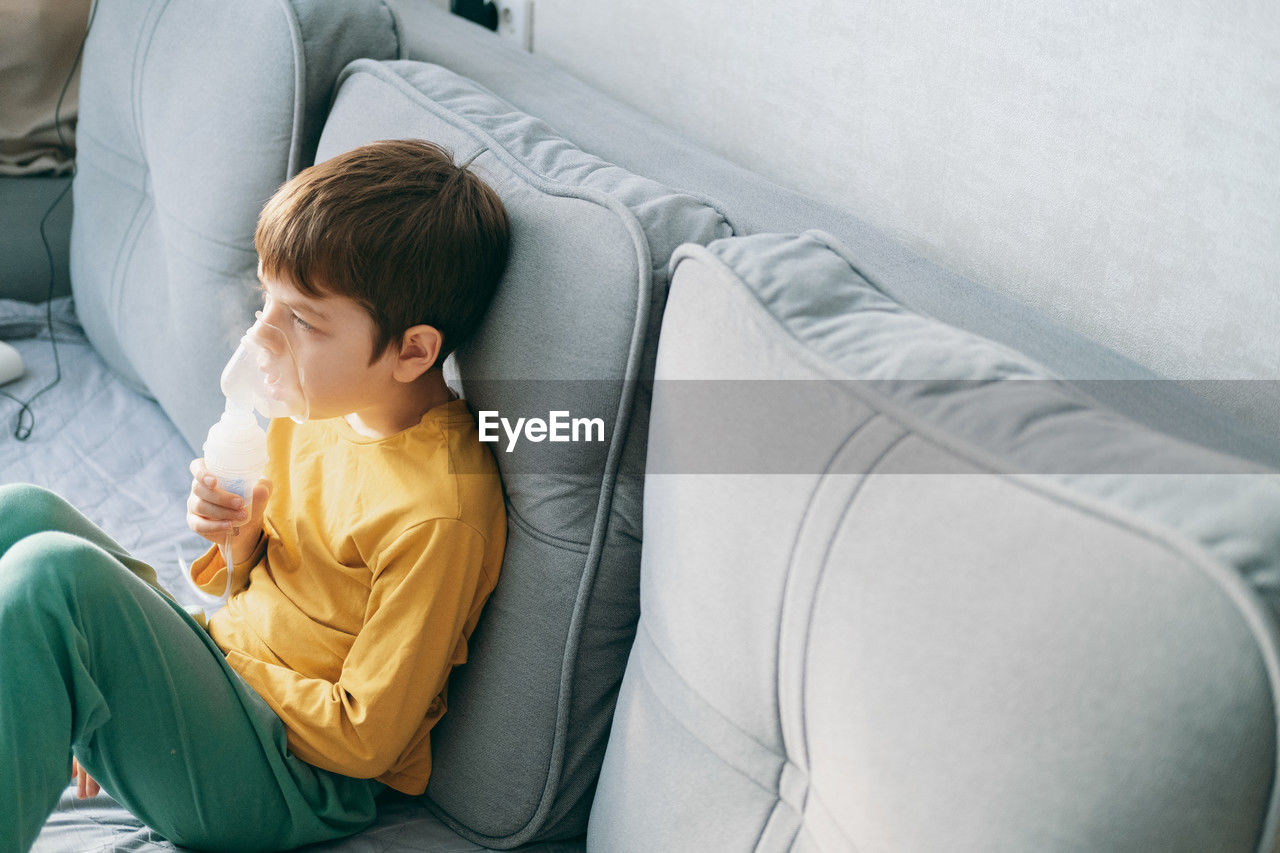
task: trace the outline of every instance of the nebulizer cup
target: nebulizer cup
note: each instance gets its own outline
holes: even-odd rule
[[[220,385],[226,399],[225,408],[220,420],[211,427],[203,447],[205,466],[216,479],[219,489],[241,496],[246,512],[252,517],[253,488],[264,473],[268,458],[266,434],[254,414],[255,410],[265,418],[289,417],[301,425],[309,418],[309,407],[304,390],[302,373],[287,336],[278,328],[266,322],[261,311],[255,314],[256,321],[242,337],[236,350],[222,372]],[[232,534],[229,530],[225,542],[219,546],[227,574],[227,586],[221,598],[209,596],[194,585],[184,566],[184,574],[195,591],[206,601],[220,605],[229,598],[233,585]]]

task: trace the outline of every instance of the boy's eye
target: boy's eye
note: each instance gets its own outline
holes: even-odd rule
[[[297,326],[306,331],[313,331],[315,328],[300,318],[296,313],[290,312],[292,319]],[[256,288],[263,298],[264,304],[264,311],[269,310],[270,297],[267,293],[265,288],[260,282]]]

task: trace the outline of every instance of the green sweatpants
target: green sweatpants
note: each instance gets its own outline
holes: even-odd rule
[[[27,852],[70,781],[72,753],[109,795],[157,832],[177,844],[205,850],[278,850],[355,833],[373,822],[380,783],[335,774],[307,764],[288,753],[283,722],[226,662],[223,653],[201,627],[156,584],[154,570],[131,556],[65,500],[37,485],[0,485],[0,853]]]

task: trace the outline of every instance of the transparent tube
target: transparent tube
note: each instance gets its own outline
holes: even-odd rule
[[[253,472],[246,476],[237,476],[233,474],[219,473],[218,468],[210,466],[209,471],[217,478],[219,488],[238,495],[243,501],[244,510],[252,517],[253,509],[253,488],[261,477],[261,472]],[[222,605],[229,598],[234,585],[234,562],[232,550],[233,532],[229,530],[222,545],[219,546],[227,574],[226,586],[222,595],[217,601]]]
[[[217,488],[238,495],[244,501],[244,508],[252,518],[253,511],[253,489],[263,473],[261,467],[254,470],[235,470],[225,464],[219,454],[227,448],[217,445],[218,440],[228,440],[225,431],[214,433],[222,426],[222,421],[211,430],[211,438],[205,443],[206,466],[210,473],[217,478]],[[184,566],[184,575],[189,585],[205,603],[217,606],[223,605],[229,598],[235,585],[234,564],[232,549],[233,534],[230,529],[218,548],[226,570],[226,584],[222,595],[217,597],[210,595],[197,587],[190,577],[189,571]],[[265,463],[265,434],[254,420],[252,427],[241,424],[240,429],[232,433],[231,438],[239,438],[247,442],[256,442],[255,430],[261,435],[260,455],[249,457],[251,461]],[[239,451],[241,459],[245,458],[245,447],[240,446],[233,449]]]

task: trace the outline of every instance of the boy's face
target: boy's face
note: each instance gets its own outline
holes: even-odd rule
[[[263,321],[280,330],[287,338],[297,361],[301,380],[309,407],[309,417],[314,420],[337,417],[366,408],[385,387],[397,355],[393,346],[378,362],[369,367],[375,329],[373,320],[361,306],[347,297],[331,295],[321,299],[310,298],[289,284],[265,279],[259,262],[258,275],[264,297]]]

